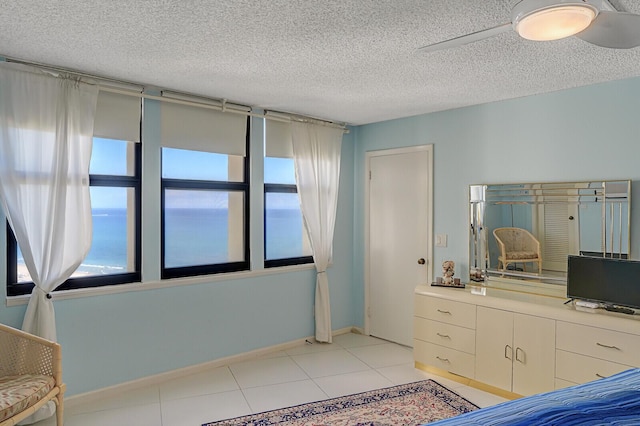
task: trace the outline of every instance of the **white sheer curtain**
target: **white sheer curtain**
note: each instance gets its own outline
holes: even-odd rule
[[[92,146],[93,129],[98,90],[97,86],[83,83],[68,77],[54,76],[34,68],[16,64],[0,63],[0,201],[15,235],[29,273],[36,286],[32,292],[23,323],[24,330],[51,340],[56,340],[55,315],[49,293],[66,280],[80,265],[91,245],[92,227],[88,172]]]
[[[293,122],[291,128],[297,188],[301,203],[301,209],[312,247],[315,266],[317,271],[315,299],[315,337],[317,341],[332,343],[330,299],[328,281],[326,270],[332,256],[332,247],[335,224],[340,170],[341,146],[343,133],[342,129],[310,123]]]

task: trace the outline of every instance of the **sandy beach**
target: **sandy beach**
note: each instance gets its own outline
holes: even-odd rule
[[[31,276],[25,264],[17,264],[17,282],[32,282]],[[89,276],[90,273],[76,270],[70,277]]]

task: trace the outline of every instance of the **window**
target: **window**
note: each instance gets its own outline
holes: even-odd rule
[[[141,142],[140,134],[142,105],[139,92],[133,92],[129,95],[100,90],[98,97],[95,117],[93,143],[89,174],[92,205],[93,232],[91,249],[78,270],[56,290],[65,290],[135,282],[140,281],[141,237],[140,227],[141,213]],[[7,223],[7,296],[13,296],[30,293],[33,285],[14,236]]]
[[[162,279],[232,271],[249,269],[248,223],[246,219],[248,191],[247,169],[244,156],[237,156],[164,147],[162,151]]]
[[[249,119],[248,115],[221,111],[210,105],[197,106],[174,102],[168,96],[167,101],[160,104],[162,145],[161,218],[161,275],[162,279],[244,270],[249,270],[249,158],[248,154],[249,134]]]
[[[266,120],[266,156],[264,162],[264,210],[265,236],[264,241],[265,267],[273,267],[309,263],[313,262],[312,252],[302,215],[296,185],[293,155],[291,147],[290,131],[287,124]]]
[[[65,290],[135,282],[140,280],[140,173],[141,169],[140,152],[141,143],[94,137],[90,168],[90,190],[92,206],[93,236],[91,249],[82,263],[67,281],[56,290]],[[30,293],[34,285],[10,227],[7,225],[8,278],[7,283],[7,295],[12,296]]]

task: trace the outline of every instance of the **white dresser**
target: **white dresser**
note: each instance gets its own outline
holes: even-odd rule
[[[417,367],[486,390],[508,397],[533,394],[594,380],[634,367],[640,367],[640,317],[597,310],[577,311],[571,304],[565,305],[567,299],[493,288],[468,286],[464,289],[453,289],[425,285],[416,287],[414,309],[414,359]]]

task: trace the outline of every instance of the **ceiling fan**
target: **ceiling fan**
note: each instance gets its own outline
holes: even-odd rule
[[[607,0],[521,0],[512,7],[511,22],[419,48],[418,51],[423,53],[457,47],[479,41],[513,29],[524,39],[543,41],[555,40],[574,35],[585,41],[602,47],[620,49],[627,49],[640,46],[640,15],[631,13],[617,11]]]

